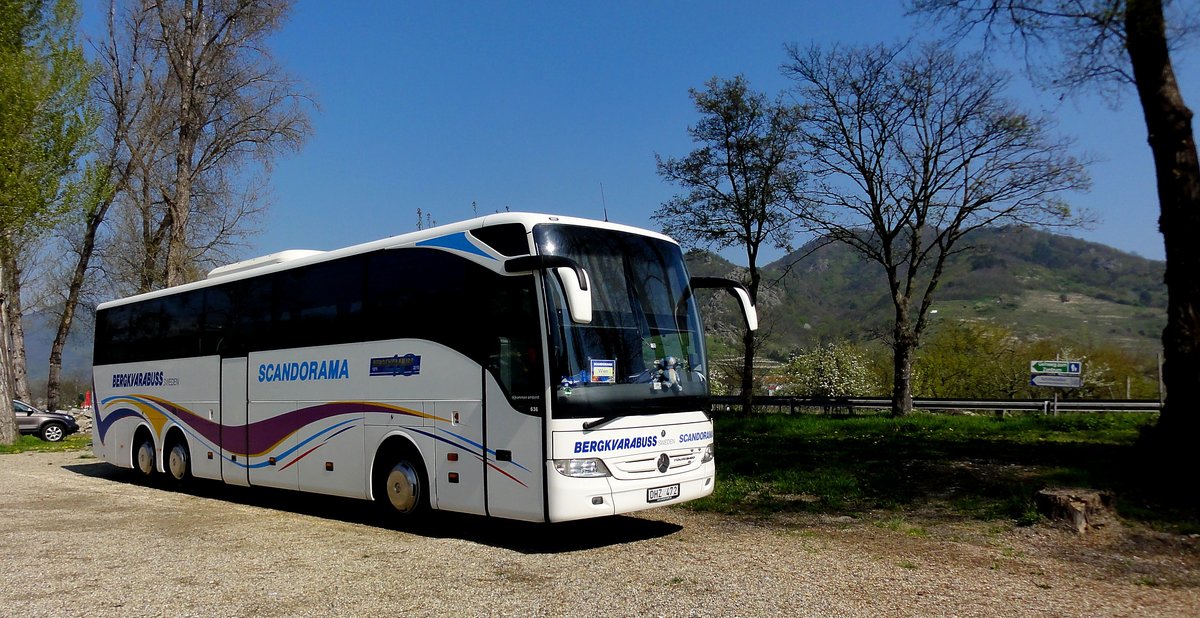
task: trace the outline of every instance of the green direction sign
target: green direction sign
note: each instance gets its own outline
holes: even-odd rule
[[[1036,360],[1030,362],[1030,373],[1035,374],[1079,375],[1081,375],[1081,361],[1040,360]]]

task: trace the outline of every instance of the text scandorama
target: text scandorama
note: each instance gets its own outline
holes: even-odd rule
[[[333,360],[281,363],[270,363],[260,364],[258,372],[258,382],[333,380],[349,378],[348,359],[333,359]]]

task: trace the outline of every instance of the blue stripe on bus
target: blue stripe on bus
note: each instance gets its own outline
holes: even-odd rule
[[[471,242],[468,238],[466,232],[460,232],[418,242],[414,246],[425,247],[431,247],[449,249],[480,256],[492,260],[498,259],[482,250]]]

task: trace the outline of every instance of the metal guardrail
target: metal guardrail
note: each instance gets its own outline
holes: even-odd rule
[[[1063,411],[1081,412],[1102,411],[1157,412],[1162,409],[1159,400],[1066,400],[1036,399],[983,400],[920,398],[913,398],[913,409],[959,410],[1030,411],[1048,413]],[[890,409],[891,398],[767,396],[755,396],[752,403],[756,407],[788,408],[793,414],[797,408],[847,409]],[[742,403],[740,396],[713,396],[711,400],[714,406],[740,407]]]

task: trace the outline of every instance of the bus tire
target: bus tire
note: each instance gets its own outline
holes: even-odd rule
[[[186,443],[181,439],[176,438],[167,448],[167,452],[165,464],[165,468],[170,478],[177,483],[184,483],[190,476],[190,455]]]
[[[148,478],[152,476],[156,470],[156,454],[153,440],[149,436],[139,432],[139,436],[134,448],[134,469],[139,472],[141,476]]]
[[[386,512],[400,515],[407,519],[418,519],[429,511],[429,488],[422,460],[412,447],[393,450],[382,454],[376,467],[375,482],[375,499]]]

